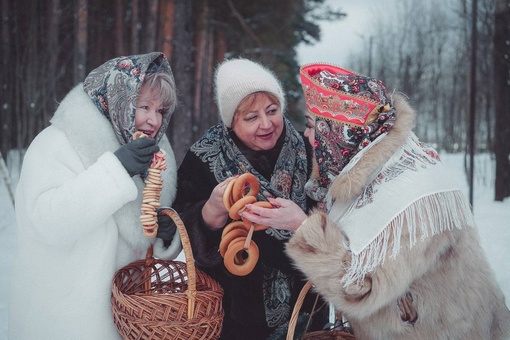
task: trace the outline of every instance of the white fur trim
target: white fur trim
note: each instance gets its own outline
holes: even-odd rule
[[[77,151],[86,169],[96,162],[99,157],[106,153],[113,153],[120,145],[113,131],[111,123],[103,116],[83,89],[83,85],[79,84],[64,98],[51,121],[53,125],[64,132],[73,148]],[[138,175],[128,178],[127,172],[125,178],[130,181],[134,181],[138,190],[138,194],[136,198],[125,204],[113,215],[119,230],[119,236],[135,249],[147,249],[153,240],[145,237],[139,218],[141,210],[142,194],[145,185],[143,180]],[[166,153],[167,169],[162,172],[163,186],[160,202],[162,206],[171,206],[175,198],[177,181],[177,167],[173,151],[167,137],[163,137],[158,144]]]

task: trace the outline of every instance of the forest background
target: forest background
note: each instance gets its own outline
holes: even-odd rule
[[[1,0],[1,50],[2,74],[0,82],[0,161],[8,168],[19,169],[24,151],[39,132],[46,127],[63,97],[93,69],[115,56],[161,51],[167,55],[172,67],[178,90],[179,104],[167,132],[179,164],[190,145],[218,120],[213,93],[213,74],[218,62],[239,56],[259,61],[275,71],[284,86],[289,104],[287,115],[298,128],[302,128],[304,107],[298,75],[301,64],[297,54],[299,46],[316,44],[321,38],[321,27],[328,27],[325,23],[341,20],[350,14],[342,10],[342,0],[117,0],[111,1],[89,0]],[[383,80],[389,88],[405,93],[419,113],[415,131],[422,141],[431,143],[440,151],[490,153],[496,160],[495,199],[502,200],[510,195],[510,0],[401,0],[376,11],[367,8],[366,15],[371,17],[370,25],[363,28],[364,49],[352,51],[347,62],[342,66]],[[342,45],[342,35],[350,33],[339,31],[333,44]]]

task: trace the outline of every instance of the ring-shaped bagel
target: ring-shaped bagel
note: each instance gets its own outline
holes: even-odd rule
[[[153,227],[149,228],[144,228],[144,234],[145,234],[147,238],[152,238],[156,237],[157,233],[157,229],[156,227]]]
[[[242,229],[248,231],[249,228],[246,228],[245,224],[241,221],[233,221],[223,228],[222,234],[222,238],[229,232],[235,229]]]
[[[233,186],[236,180],[235,178],[228,183],[223,194],[223,204],[227,210],[227,211],[230,210],[231,207],[233,203],[232,196],[232,192]]]
[[[219,250],[221,256],[224,257],[230,243],[234,240],[242,236],[245,240],[248,233],[244,228],[242,229],[234,229],[227,233],[225,235],[220,241]]]
[[[134,140],[138,138],[146,138],[149,136],[144,133],[145,132],[139,131],[135,131],[132,136],[133,141]]]
[[[232,193],[233,201],[236,202],[243,197],[248,196],[252,196],[256,197],[259,191],[259,183],[257,179],[253,174],[249,173],[244,173],[236,179],[232,189]],[[245,193],[246,187],[249,187],[249,192]]]
[[[247,275],[252,272],[255,267],[259,257],[259,250],[256,244],[251,239],[248,249],[244,249],[244,244],[246,240],[246,237],[241,237],[232,241],[229,245],[225,254],[224,259],[224,264],[228,271],[233,274],[239,276],[243,276]],[[246,252],[247,256],[245,259],[243,256],[244,252]]]
[[[245,196],[240,199],[233,204],[229,211],[229,217],[234,220],[236,220],[240,219],[239,211],[244,208],[245,205],[248,204],[254,203],[256,201],[256,197],[252,196]]]

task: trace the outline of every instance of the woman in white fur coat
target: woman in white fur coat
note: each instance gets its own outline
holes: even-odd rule
[[[510,313],[481,247],[469,205],[453,180],[447,176],[435,151],[417,140],[412,132],[415,122],[415,113],[403,96],[395,95],[392,102],[387,98],[383,82],[327,64],[313,64],[302,67],[301,78],[309,113],[315,117],[315,128],[317,171],[307,186],[308,192],[321,202],[322,210],[314,210],[297,230],[287,245],[288,254],[313,283],[317,291],[347,317],[358,339],[510,339]]]
[[[17,237],[17,252],[11,284],[8,328],[10,339],[113,339],[120,338],[114,325],[110,305],[111,281],[116,270],[136,260],[143,259],[150,244],[154,243],[154,256],[166,259],[174,259],[181,250],[180,236],[150,239],[144,236],[140,218],[144,177],[155,153],[161,148],[166,152],[167,170],[162,172],[163,182],[161,202],[162,206],[170,206],[174,199],[176,188],[176,165],[172,149],[164,134],[176,103],[175,86],[170,66],[163,53],[154,52],[146,54],[112,59],[93,71],[65,97],[51,120],[51,124],[36,137],[26,152],[16,195]],[[143,131],[150,137],[131,141],[135,130]]]

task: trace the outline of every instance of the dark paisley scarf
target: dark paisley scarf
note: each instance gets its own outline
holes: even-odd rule
[[[165,55],[159,51],[146,54],[119,57],[112,59],[90,72],[83,83],[83,88],[100,111],[112,124],[117,138],[122,145],[131,141],[132,135],[135,131],[135,118],[136,106],[140,90],[146,73],[156,72],[155,71],[168,73],[173,79],[173,75],[169,63]],[[156,136],[158,142],[163,136],[169,123],[171,112],[167,112],[163,117],[161,126]]]
[[[213,126],[200,140],[193,144],[190,150],[194,153],[203,161],[208,163],[211,171],[219,183],[232,176],[248,172],[256,176],[260,184],[259,200],[264,200],[263,196],[270,197],[280,197],[292,200],[306,211],[306,195],[304,191],[304,185],[307,180],[307,162],[305,145],[301,136],[284,116],[285,134],[282,150],[279,155],[270,181],[260,174],[250,163],[246,157],[239,149],[232,139],[228,130],[222,123]],[[292,233],[288,231],[270,228],[265,232],[280,240],[289,239]]]
[[[255,169],[233,141],[227,128],[221,123],[210,128],[206,134],[189,149],[202,160],[209,164],[210,169],[219,183],[229,177],[247,172],[254,174],[258,178],[260,185],[260,194],[269,197],[280,197],[292,200],[306,211],[306,195],[304,191],[304,186],[307,180],[307,161],[305,145],[301,136],[284,116],[285,135],[281,150],[279,155],[270,181],[259,173]],[[266,321],[269,327],[277,327],[289,321],[291,310],[291,289],[295,280],[295,276],[267,266],[261,266],[264,274],[263,283],[264,303],[266,315]],[[269,228],[264,232],[277,239],[283,241],[288,240],[293,232]],[[258,198],[263,201],[263,196]]]

